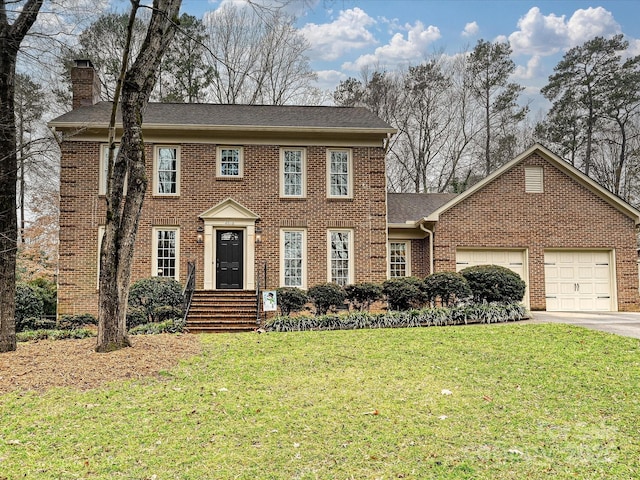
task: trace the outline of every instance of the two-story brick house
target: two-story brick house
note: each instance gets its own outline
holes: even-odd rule
[[[640,309],[636,242],[640,212],[540,145],[536,145],[460,195],[446,194],[386,194],[385,146],[395,130],[367,110],[359,108],[177,104],[150,103],[145,114],[144,127],[149,182],[136,241],[132,280],[159,275],[185,281],[188,261],[196,264],[196,288],[202,292],[232,292],[231,305],[239,305],[239,291],[255,291],[258,279],[262,287],[296,286],[304,289],[327,281],[345,284],[367,281],[378,282],[394,276],[425,276],[432,272],[461,270],[465,266],[490,263],[506,266],[520,274],[527,284],[525,303],[535,310],[636,310]],[[98,101],[99,86],[94,70],[88,62],[72,70],[74,109],[49,123],[63,136],[61,168],[59,292],[58,313],[97,313],[98,250],[105,219],[107,128],[112,103]]]
[[[158,275],[185,281],[187,262],[196,262],[196,288],[203,290],[255,290],[258,278],[264,287],[293,286],[305,288],[328,281],[344,284],[366,281],[383,281],[387,275],[387,251],[385,145],[395,130],[364,108],[182,104],[150,103],[144,115],[144,130],[149,184],[139,224],[132,274],[133,280]],[[99,101],[97,75],[89,62],[75,67],[72,73],[74,109],[49,123],[62,137],[60,208],[59,314],[97,313],[98,248],[105,221],[107,130],[112,103]]]

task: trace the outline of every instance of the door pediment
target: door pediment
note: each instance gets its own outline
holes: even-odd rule
[[[256,213],[245,207],[231,198],[228,198],[199,215],[198,217],[206,221],[228,219],[239,220],[249,220],[254,221],[260,218]]]

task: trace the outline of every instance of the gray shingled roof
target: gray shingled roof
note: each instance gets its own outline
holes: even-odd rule
[[[192,104],[158,103],[149,103],[144,116],[144,125],[159,125],[215,127],[296,128],[374,130],[391,133],[395,131],[392,127],[365,108],[332,107],[326,106],[271,106],[249,105]],[[100,102],[96,105],[80,107],[58,117],[50,122],[51,126],[91,125],[96,126],[108,124],[112,106],[112,102]]]
[[[435,193],[387,193],[388,224],[403,224],[408,221],[415,222],[429,215],[448,202],[457,196],[457,194]]]

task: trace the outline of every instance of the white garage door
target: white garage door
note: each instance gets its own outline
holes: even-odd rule
[[[471,266],[484,265],[496,265],[508,268],[516,273],[528,284],[523,302],[529,308],[528,276],[525,250],[503,249],[490,250],[488,249],[458,249],[456,252],[456,272]]]
[[[613,302],[612,287],[611,251],[545,251],[545,290],[547,311],[611,311]]]

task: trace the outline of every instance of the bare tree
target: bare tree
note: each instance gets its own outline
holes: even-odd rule
[[[147,186],[144,145],[142,134],[144,111],[156,83],[159,68],[166,45],[173,37],[181,0],[154,0],[146,36],[139,53],[132,66],[128,68],[128,48],[123,55],[122,96],[121,102],[123,134],[115,161],[111,160],[115,147],[115,140],[110,133],[110,160],[107,201],[107,216],[100,257],[98,334],[96,352],[106,352],[130,346],[126,328],[126,313],[130,283],[132,260],[139,219]],[[140,5],[138,0],[131,0],[132,6],[127,34],[130,43],[133,26]],[[110,132],[114,130],[118,93],[116,89]],[[124,197],[125,181],[127,193]]]
[[[0,352],[14,351],[16,347],[15,324],[15,297],[17,230],[16,192],[18,163],[17,154],[15,107],[15,88],[17,56],[22,42],[35,21],[44,0],[28,0],[24,2],[8,2],[15,11],[8,11],[6,0],[0,0]]]
[[[252,8],[231,3],[226,3],[204,20],[208,30],[208,43],[209,59],[216,72],[216,77],[213,83],[213,97],[217,102],[235,104],[272,104],[301,103],[304,99],[317,97],[311,85],[316,78],[305,55],[310,45],[293,27],[293,19],[285,15],[281,9],[274,9],[267,12],[261,7]]]

